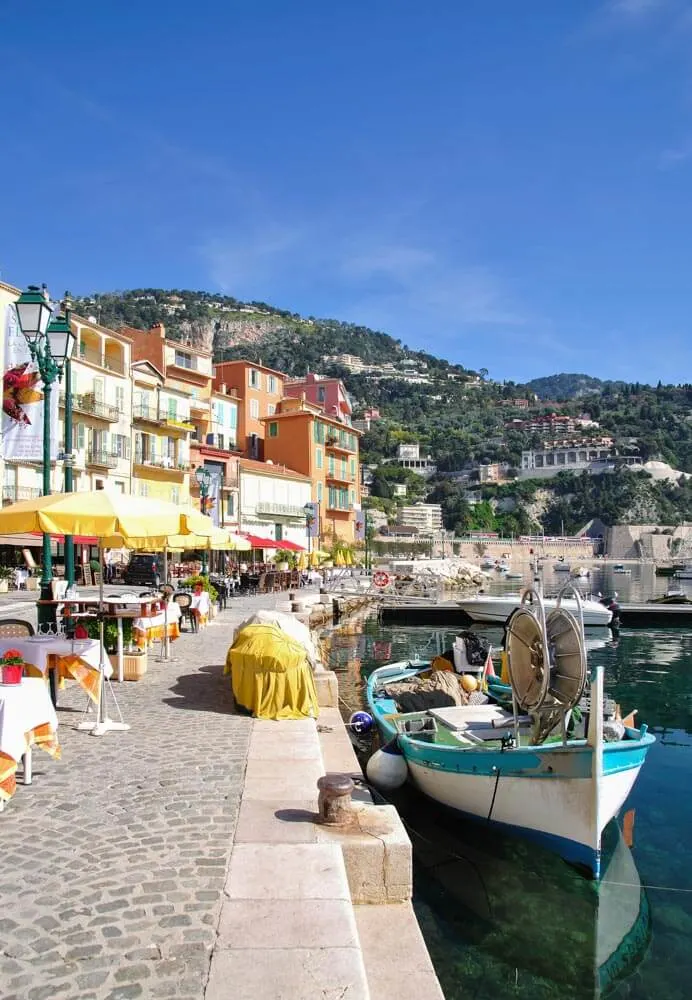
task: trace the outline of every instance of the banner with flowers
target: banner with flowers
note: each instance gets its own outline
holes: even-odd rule
[[[3,374],[3,405],[1,442],[2,454],[6,460],[29,461],[43,461],[43,387],[37,366],[31,359],[29,349],[18,322],[16,310],[13,304],[7,304],[4,315],[0,314],[0,331],[4,337],[5,357],[5,370]],[[59,447],[58,433],[59,384],[54,382],[51,398],[51,460],[56,460]]]

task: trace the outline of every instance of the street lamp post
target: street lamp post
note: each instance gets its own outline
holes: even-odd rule
[[[26,340],[32,360],[36,363],[43,385],[44,420],[43,427],[43,495],[49,495],[51,491],[51,393],[53,384],[60,381],[66,363],[71,355],[75,339],[67,316],[63,314],[51,319],[52,307],[45,287],[30,286],[15,303],[19,325]],[[43,543],[41,587],[41,602],[50,601],[52,597],[52,564],[50,534],[43,534]],[[50,604],[40,603],[38,607],[38,624],[54,621],[54,610]]]
[[[306,531],[308,554],[308,559],[312,554],[312,533],[311,529],[315,519],[315,512],[311,503],[305,503],[304,510],[306,521]]]
[[[368,508],[363,503],[363,525],[365,554],[365,567],[366,573],[370,571],[371,565],[370,542],[370,528],[369,523]]]
[[[64,489],[67,494],[73,492],[73,458],[72,451],[73,447],[72,402],[72,380],[71,359],[68,355],[65,360],[65,369],[64,444]],[[68,587],[74,587],[75,581],[74,541],[72,535],[66,535],[64,542],[65,579]],[[63,303],[63,311],[66,322],[70,327],[70,318],[71,304],[69,295],[66,291]]]
[[[205,466],[198,466],[195,472],[195,477],[200,489],[200,509],[202,514],[206,514],[206,509],[211,481],[211,473]],[[207,575],[207,554],[205,549],[202,553],[202,575]]]

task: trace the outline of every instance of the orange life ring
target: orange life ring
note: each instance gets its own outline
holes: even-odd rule
[[[380,570],[375,573],[373,577],[373,582],[376,587],[380,588],[384,588],[388,586],[390,582],[390,577],[388,573],[384,571]]]

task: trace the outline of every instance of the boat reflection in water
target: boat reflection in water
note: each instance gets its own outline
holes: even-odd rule
[[[648,901],[625,837],[614,820],[603,835],[603,875],[600,884],[587,879],[551,853],[478,824],[460,822],[457,815],[407,789],[397,793],[396,804],[401,811],[414,847],[416,908],[447,1000],[465,997],[502,999],[552,995],[578,1000],[606,997],[618,983],[633,973],[642,960],[650,943],[651,923]],[[625,830],[632,825],[633,812],[623,816]]]

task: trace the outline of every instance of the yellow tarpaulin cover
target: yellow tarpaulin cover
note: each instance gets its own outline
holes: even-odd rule
[[[312,671],[306,651],[301,644],[291,638],[275,624],[256,624],[243,628],[228,651],[225,672],[231,673],[233,693],[237,704],[251,712],[256,718],[271,719],[298,719],[306,717],[317,718],[318,704]]]

